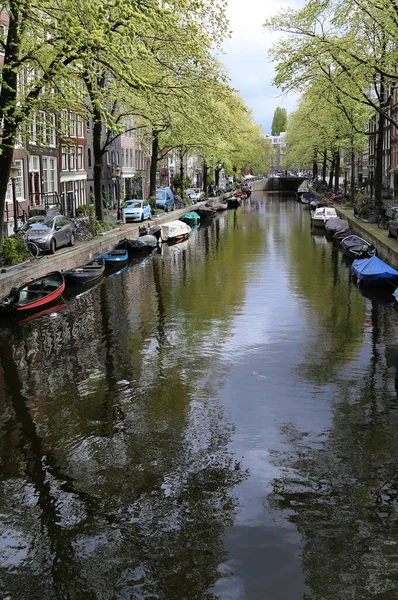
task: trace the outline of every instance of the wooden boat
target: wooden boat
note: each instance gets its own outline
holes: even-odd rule
[[[123,249],[115,249],[104,253],[96,257],[95,261],[101,261],[101,260],[105,261],[106,265],[117,265],[128,260],[128,254],[127,250]]]
[[[378,287],[389,287],[392,289],[398,285],[398,271],[391,267],[385,262],[376,256],[371,256],[373,257],[353,260],[352,271],[353,275],[361,285],[368,285]]]
[[[83,284],[90,283],[94,281],[99,279],[103,274],[105,270],[105,260],[95,260],[83,265],[64,271],[63,272],[64,277],[67,284]]]
[[[346,237],[342,240],[341,245],[344,255],[354,260],[361,258],[369,258],[375,255],[376,251],[375,247],[371,244],[365,240],[356,235],[352,235]]]
[[[33,279],[17,288],[12,288],[9,295],[0,300],[0,314],[18,314],[27,311],[34,311],[52,303],[60,297],[65,288],[65,282],[62,273],[58,271],[53,271],[43,276]]]

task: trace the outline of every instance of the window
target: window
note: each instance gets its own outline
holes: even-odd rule
[[[54,147],[56,146],[56,118],[54,114],[50,114],[49,116],[47,130],[47,140],[46,140],[49,146]]]
[[[110,166],[111,162],[110,164],[110,158],[109,151],[106,151],[106,162],[107,166]]]
[[[69,151],[69,170],[76,170],[76,146],[72,145],[74,146],[70,146]]]
[[[18,174],[15,182],[16,200],[24,200],[24,192],[23,169],[23,160],[16,160],[14,161],[18,169]],[[6,201],[10,202],[13,200],[12,195],[12,186],[11,179],[9,179],[6,196]]]
[[[124,150],[122,147],[121,152],[121,163],[120,165],[122,168],[126,166],[125,163],[125,157]]]
[[[66,146],[62,146],[61,152],[62,160],[62,170],[64,171],[68,170],[68,147]]]
[[[46,129],[47,131],[46,115],[44,111],[39,111],[39,114],[38,119],[36,125],[37,143],[41,145],[45,144],[46,142]]]
[[[93,166],[91,164],[91,150],[89,147],[87,151],[88,155],[88,167],[89,167]]]
[[[57,192],[56,181],[56,159],[53,157],[44,157],[43,155],[42,160],[43,182],[43,192],[46,193]]]
[[[35,111],[34,113],[32,113],[29,129],[29,143],[34,145],[36,144],[37,136],[37,116]]]
[[[79,145],[77,148],[77,166],[79,170],[84,170],[84,165],[83,150],[84,150],[83,146]]]
[[[136,149],[135,154],[135,169],[138,170],[139,170],[138,157],[138,152]]]
[[[64,137],[67,137],[69,134],[68,112],[67,110],[63,110],[61,116],[61,132]]]
[[[69,133],[71,137],[76,137],[76,113],[71,111],[69,117]]]
[[[83,128],[83,118],[80,116],[78,116],[77,119],[77,137],[82,138],[84,137]]]

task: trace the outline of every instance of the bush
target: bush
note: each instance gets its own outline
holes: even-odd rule
[[[90,205],[82,204],[84,205],[79,205],[77,208],[77,212],[78,216],[79,214],[89,216],[94,216],[95,214],[95,205],[91,204]]]
[[[348,201],[343,204],[344,208],[353,208],[354,204],[353,202]]]
[[[370,206],[366,205],[365,205],[363,206],[362,206],[359,212],[360,217],[365,218],[369,216],[373,212]]]
[[[117,225],[109,221],[105,221],[101,222],[96,219],[91,219],[90,222],[91,225],[94,229],[97,235],[111,230],[117,227]]]
[[[14,236],[4,238],[2,246],[0,252],[0,260],[3,265],[9,266],[18,264],[24,261],[30,257],[30,255],[27,249],[25,242],[22,238]]]

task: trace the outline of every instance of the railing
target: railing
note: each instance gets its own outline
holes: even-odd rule
[[[42,208],[47,209],[51,207],[56,207],[61,214],[62,210],[61,200],[58,193],[56,192],[41,193],[37,192],[37,193],[34,192],[29,194],[29,206],[32,208]]]

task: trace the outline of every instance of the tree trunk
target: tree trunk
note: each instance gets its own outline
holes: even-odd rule
[[[323,157],[322,177],[322,182],[325,183],[326,183],[327,171],[327,150],[324,150]]]
[[[335,158],[333,157],[330,169],[329,176],[329,182],[328,186],[331,190],[333,187],[333,180],[335,168]]]
[[[351,189],[351,193],[350,202],[354,202],[355,200],[355,167],[354,169],[355,161],[355,153],[353,149],[352,148],[351,155],[351,179],[350,183]]]
[[[382,185],[383,163],[383,150],[385,117],[384,114],[379,113],[378,129],[376,146],[375,153],[375,166],[374,179],[375,201],[375,209],[376,215],[380,213],[382,205]],[[384,87],[381,82],[380,97],[382,102],[383,96],[382,91]]]
[[[317,177],[318,173],[318,165],[316,159],[317,158],[314,158],[313,165],[313,179],[315,179]]]
[[[216,167],[215,170],[215,184],[218,188],[219,184],[219,178],[220,172],[222,169],[222,167]]]
[[[103,152],[101,146],[102,123],[101,112],[93,104],[92,108],[93,122],[93,158],[94,166],[93,171],[94,187],[95,209],[96,217],[99,221],[103,221],[104,216],[103,207],[102,181],[103,173]]]
[[[184,164],[183,162],[185,153],[180,153],[180,190],[181,198],[185,197],[184,196],[184,186],[183,182],[184,178]]]
[[[158,137],[160,132],[153,130],[152,133],[152,153],[150,171],[150,187],[149,196],[152,197],[156,195],[156,177],[158,160],[159,142]]]
[[[204,162],[203,165],[203,190],[205,194],[206,195],[207,195],[208,179],[208,167],[206,162]]]
[[[337,151],[335,157],[335,177],[334,190],[335,194],[338,194],[339,190],[339,186],[340,166],[340,153],[341,152]]]
[[[6,196],[16,137],[17,128],[17,124],[15,119],[17,106],[17,78],[18,72],[16,68],[11,67],[17,61],[20,44],[18,10],[12,2],[9,15],[10,19],[9,24],[3,64],[9,66],[1,73],[3,78],[0,95],[0,106],[1,116],[4,118],[2,136],[2,152],[0,155],[0,246],[2,245],[4,230],[4,214],[5,210]]]

